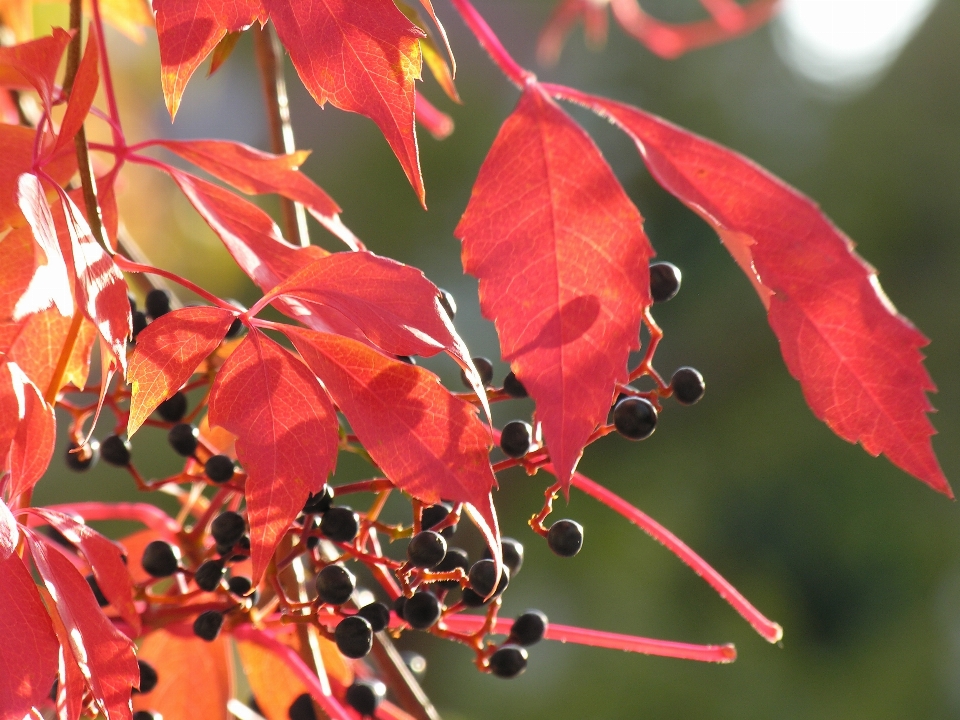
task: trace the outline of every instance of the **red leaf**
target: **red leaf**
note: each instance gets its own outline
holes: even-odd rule
[[[290,327],[284,330],[311,370],[322,380],[365,448],[387,477],[401,490],[428,504],[439,502],[441,498],[473,504],[488,525],[483,534],[497,546],[497,522],[488,496],[496,482],[488,459],[492,443],[490,433],[477,417],[477,408],[450,393],[430,371],[387,357],[364,344],[345,338]]]
[[[496,323],[503,355],[534,399],[551,457],[566,487],[590,434],[607,416],[617,382],[626,382],[628,352],[639,348],[639,327],[643,308],[650,305],[648,259],[653,254],[642,228],[642,219],[589,137],[535,86],[525,92],[514,114],[504,123],[482,167],[466,211],[455,233],[463,242],[463,269],[479,278],[481,310]]]
[[[63,317],[56,309],[53,308],[34,314],[21,324],[21,330],[10,348],[8,357],[16,362],[33,383],[45,393],[49,390],[61,352],[66,341],[73,321],[73,317]],[[56,392],[69,383],[78,388],[84,387],[89,373],[92,347],[98,335],[97,328],[84,317],[78,330],[70,357],[63,373],[61,387],[55,388]]]
[[[80,549],[94,573],[99,586],[107,598],[123,619],[129,623],[137,636],[141,631],[141,623],[140,616],[134,605],[132,580],[119,545],[108,539],[85,524],[62,513],[38,508],[36,513],[45,519],[71,542]]]
[[[247,474],[245,490],[250,532],[254,582],[258,582],[280,538],[303,507],[309,493],[319,490],[335,466],[338,441],[338,421],[330,399],[307,368],[288,352],[257,330],[252,330],[219,371],[210,393],[209,410],[210,423],[224,428],[237,436],[237,455]]]
[[[111,720],[131,720],[130,703],[131,688],[139,683],[139,672],[134,647],[130,640],[116,629],[103,613],[85,579],[61,552],[28,535],[33,559],[47,589],[55,602],[55,610],[69,633],[70,645],[64,648],[64,653],[72,653],[73,659],[80,667],[101,710]]]
[[[354,250],[363,246],[339,219],[340,208],[323,190],[298,169],[309,155],[309,151],[301,151],[288,155],[276,155],[260,151],[243,144],[229,141],[208,140],[169,141],[157,143],[245,193],[250,194],[276,193],[300,203],[326,228]]]
[[[237,647],[246,679],[261,714],[269,720],[289,720],[289,708],[299,696],[310,691],[294,673],[289,672],[283,660],[273,653],[254,642],[246,641],[238,641]],[[296,640],[296,635],[290,635],[291,639]]]
[[[193,73],[228,31],[239,31],[252,24],[255,20],[266,21],[259,0],[240,0],[228,3],[218,2],[199,2],[195,0],[155,0],[154,4],[160,52],[162,86],[167,108],[172,119],[176,114],[186,85]]]
[[[265,0],[265,4],[279,36],[308,91],[322,107],[328,100],[338,108],[367,116],[377,124],[400,162],[421,203],[425,196],[420,170],[416,136],[414,130],[415,80],[420,79],[421,61],[419,40],[425,34],[406,18],[391,0],[326,0],[319,2]]]
[[[227,710],[227,703],[233,696],[233,679],[227,638],[223,634],[210,643],[196,637],[189,626],[175,626],[168,629],[155,630],[145,637],[138,652],[139,657],[148,662],[158,671],[158,682],[156,687],[151,693],[134,695],[134,710],[148,710],[163,716],[163,720],[230,720],[231,716]],[[185,691],[191,688],[196,691]]]
[[[60,129],[55,149],[58,149],[72,142],[74,137],[83,125],[91,107],[99,85],[99,45],[98,36],[92,25],[88,31],[88,38],[84,54],[78,68],[67,106]]]
[[[19,420],[10,447],[9,455],[3,465],[10,475],[10,497],[14,498],[30,490],[46,471],[53,453],[56,437],[56,428],[53,408],[45,402],[42,394],[16,364],[8,363],[6,367],[12,382],[12,389],[17,405],[17,413],[14,417]]]
[[[233,313],[216,307],[190,307],[175,310],[160,317],[138,335],[128,374],[128,380],[132,386],[132,391],[127,432],[131,437],[159,405],[178,391],[197,369],[198,365],[218,347],[234,319]]]
[[[34,237],[46,256],[45,291],[50,299],[63,316],[73,316],[73,299],[71,291],[71,281],[66,262],[59,240],[55,223],[40,181],[35,174],[25,173],[18,177],[16,195],[18,204],[33,232]]]
[[[635,140],[651,173],[668,190],[710,223],[752,282],[768,309],[769,319],[791,374],[800,381],[806,399],[815,414],[845,440],[861,443],[871,455],[885,454],[893,463],[948,496],[953,496],[931,446],[934,430],[926,415],[932,408],[925,392],[936,389],[923,365],[919,349],[929,342],[907,319],[898,314],[880,287],[875,272],[853,249],[853,243],[825,217],[811,200],[738,154],[630,106],[563,89],[562,94],[610,118]]]
[[[37,91],[48,113],[55,98],[56,88],[56,76],[60,61],[72,35],[61,28],[53,28],[50,36],[8,47],[0,47],[0,86],[27,89],[32,88]]]
[[[18,186],[20,175],[33,171],[34,161],[33,155],[36,133],[32,128],[15,125],[0,125],[0,230],[10,226],[20,226],[25,222],[18,205]],[[68,148],[55,154],[44,163],[44,171],[61,184],[65,183],[76,173],[76,159],[73,150]]]
[[[0,543],[0,617],[0,646],[5,650],[0,655],[0,717],[4,720],[20,720],[29,714],[31,707],[42,705],[57,675],[59,645],[49,617],[31,575],[13,549],[6,551]],[[1,511],[9,516],[9,512],[4,505]]]

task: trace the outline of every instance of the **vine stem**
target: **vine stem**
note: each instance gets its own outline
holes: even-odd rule
[[[283,57],[282,46],[271,25],[266,25],[259,29],[253,28],[255,54],[260,74],[270,132],[271,149],[274,154],[293,154],[296,150],[283,67]],[[285,235],[295,244],[306,248],[310,243],[305,206],[282,196],[280,200],[281,217]]]
[[[485,20],[468,0],[450,0],[480,44],[488,53],[496,64],[512,83],[521,89],[530,84],[536,82],[536,78],[534,74],[526,70],[514,60]]]

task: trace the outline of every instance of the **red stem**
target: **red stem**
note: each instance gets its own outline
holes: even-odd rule
[[[141,523],[147,527],[167,535],[174,535],[180,531],[180,527],[176,522],[157,507],[144,503],[131,503],[127,502],[113,503],[90,501],[46,506],[46,510],[68,514],[80,515],[86,521],[119,520],[132,520]]]
[[[575,472],[570,484],[606,505],[639,527],[645,532],[663,545],[710,584],[740,615],[750,623],[759,634],[772,644],[781,641],[783,631],[780,625],[767,619],[741,594],[711,566],[671,532],[641,511],[609,490],[580,474]],[[552,467],[547,466],[546,470],[553,472]]]
[[[200,287],[174,273],[158,268],[134,262],[120,255],[115,255],[113,259],[120,269],[127,272],[155,274],[173,281],[192,291],[222,309],[227,310],[236,315],[240,314],[236,307],[224,301]]]
[[[126,143],[121,127],[119,116],[119,112],[110,69],[103,23],[100,10],[99,0],[92,0],[93,14],[99,41],[100,62],[102,70],[102,80],[111,120],[111,128],[115,146],[124,147]]]
[[[476,10],[468,0],[450,0],[478,41],[509,80],[522,89],[528,84],[536,81],[535,75],[521,67],[510,55],[485,20]]]

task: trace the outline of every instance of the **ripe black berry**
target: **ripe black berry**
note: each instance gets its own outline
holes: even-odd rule
[[[359,532],[359,516],[347,506],[339,506],[330,508],[323,516],[320,526],[321,532],[332,541],[339,542],[351,542]]]
[[[616,430],[627,439],[638,441],[648,438],[655,431],[658,418],[656,409],[647,399],[639,397],[628,397],[617,403],[612,414]]]
[[[380,602],[373,602],[359,609],[358,614],[369,622],[374,632],[379,632],[388,626],[390,618],[390,610],[386,605]]]
[[[185,393],[179,391],[158,405],[156,412],[165,422],[178,423],[185,416],[188,408],[188,402]]]
[[[228,578],[228,586],[231,593],[238,596],[246,596],[250,591],[253,586],[251,581],[249,578],[242,576],[236,576]],[[259,600],[258,592],[255,592],[252,597],[254,604]]]
[[[445,539],[438,533],[426,529],[413,537],[407,547],[407,556],[411,565],[422,568],[433,568],[443,560],[446,554],[447,546]]]
[[[216,589],[219,585],[225,570],[223,560],[208,560],[201,564],[195,572],[194,581],[199,588],[205,591],[210,592]]]
[[[522,567],[524,556],[524,549],[522,544],[513,538],[503,537],[501,543],[502,560],[504,565],[510,570],[511,577],[515,576]],[[489,548],[484,547],[483,557],[488,559],[492,558]]]
[[[434,572],[451,572],[458,568],[462,569],[466,573],[471,566],[468,555],[465,550],[455,547],[449,547],[442,562],[433,569]],[[448,589],[459,587],[459,582],[450,580],[452,581],[442,581],[435,584],[436,587]]]
[[[217,516],[211,524],[211,534],[218,545],[231,546],[238,542],[243,536],[246,529],[246,522],[241,514],[233,511],[225,511]]]
[[[562,557],[574,557],[580,550],[583,543],[583,527],[575,521],[567,519],[557,520],[550,528],[547,537],[548,545],[553,552]]]
[[[504,378],[503,389],[508,395],[514,398],[524,398],[528,397],[528,393],[526,389],[513,372],[512,371]]]
[[[100,446],[100,453],[103,460],[112,465],[119,467],[124,467],[129,465],[131,457],[131,447],[129,441],[117,435],[110,435],[103,440]]]
[[[406,364],[413,365],[417,365],[415,358],[411,356],[403,355],[399,355],[395,357],[400,361]]]
[[[288,716],[289,720],[317,720],[312,697],[307,693],[303,693],[296,698],[290,706],[288,710]]]
[[[91,574],[86,576],[86,580],[92,591],[100,607],[105,607],[109,605],[109,601],[103,593],[94,575]]]
[[[307,514],[319,514],[324,513],[329,510],[334,497],[334,488],[325,483],[319,492],[310,494],[303,508],[303,512]]]
[[[172,448],[180,455],[184,457],[189,457],[193,455],[198,445],[199,429],[189,424],[183,423],[179,423],[171,428],[168,434],[168,441]]]
[[[657,304],[672,299],[680,289],[681,281],[681,271],[675,265],[665,262],[650,264],[650,290],[653,301]]]
[[[132,714],[132,720],[162,720],[162,716],[150,711],[145,711],[141,710],[136,712]]]
[[[527,423],[520,420],[515,420],[507,423],[501,431],[500,446],[502,450],[508,457],[515,458],[521,458],[530,450],[532,434],[532,427]]]
[[[341,605],[349,600],[356,587],[356,578],[350,571],[341,565],[334,564],[324,567],[318,574],[315,583],[318,596],[322,602],[333,605]]]
[[[516,619],[511,629],[509,640],[522,646],[531,646],[543,639],[548,624],[548,620],[545,614],[538,610],[527,610]]]
[[[492,362],[488,358],[482,357],[473,357],[472,361],[480,378],[481,384],[485,387],[489,386],[493,379],[493,373],[494,371]],[[461,379],[464,385],[468,388],[472,387],[468,379],[465,371],[461,369]]]
[[[442,288],[438,288],[438,298],[441,305],[451,321],[455,318],[457,311],[457,305],[454,296],[448,291]]]
[[[137,337],[147,326],[148,322],[146,316],[142,311],[134,311],[132,314],[132,336],[135,341]]]
[[[235,473],[235,466],[233,461],[229,456],[220,454],[210,457],[206,462],[204,466],[205,472],[207,476],[212,482],[219,483],[227,482],[232,479]]]
[[[343,655],[349,658],[358,659],[366,656],[372,648],[373,638],[373,630],[369,621],[358,615],[353,615],[341,620],[334,632],[335,640],[338,648]]]
[[[496,567],[493,559],[482,559],[473,564],[469,571],[468,575],[471,589],[481,596],[485,597],[491,594],[497,582]]]
[[[691,367],[680,367],[674,374],[670,383],[674,398],[683,405],[693,405],[703,397],[705,390],[705,383],[701,374],[695,369]]]
[[[400,595],[393,603],[393,610],[399,618],[403,619],[404,615],[403,614],[407,599],[405,595]]]
[[[144,660],[138,660],[139,672],[139,689],[133,691],[145,694],[151,692],[156,686],[158,682],[158,676],[157,672],[153,666]]]
[[[386,695],[386,687],[381,681],[375,681],[357,680],[346,690],[345,697],[347,704],[362,716],[373,716]]]
[[[419,591],[406,600],[403,609],[403,619],[415,629],[425,630],[433,625],[439,620],[441,613],[441,605],[436,596],[429,592]]]
[[[168,577],[177,571],[179,564],[179,551],[168,542],[160,540],[154,540],[145,547],[141,560],[141,564],[144,570],[153,577]]]
[[[145,306],[146,314],[153,319],[157,319],[170,311],[170,297],[168,292],[162,289],[153,289],[146,295],[145,302]]]
[[[214,610],[210,610],[202,613],[197,617],[193,624],[193,633],[204,640],[211,642],[217,638],[221,629],[223,623],[224,617],[221,612]]]
[[[239,336],[244,327],[242,321],[237,317],[232,322],[225,335],[225,339],[233,339]],[[229,299],[228,302],[242,312],[244,312],[248,309],[236,300]]]
[[[442,502],[435,505],[429,506],[423,509],[421,513],[421,530],[428,530],[433,528],[447,518],[453,509],[452,505]],[[444,527],[439,533],[448,539],[456,532],[457,524]]]
[[[493,653],[489,660],[490,673],[502,678],[513,678],[522,673],[526,668],[528,660],[527,651],[522,647],[511,644],[506,644]]]
[[[463,590],[461,601],[468,607],[480,607],[490,602],[501,595],[506,589],[509,584],[510,578],[510,571],[505,567],[503,567],[497,587],[491,596],[487,597],[473,588],[469,587]],[[489,562],[492,566],[493,560],[484,560],[478,562]]]
[[[81,448],[75,443],[72,442],[68,445],[65,458],[66,465],[70,469],[77,472],[83,472],[95,466],[100,457],[100,443],[95,439],[91,438],[85,446]]]

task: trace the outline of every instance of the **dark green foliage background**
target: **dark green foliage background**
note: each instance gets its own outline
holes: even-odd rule
[[[741,657],[733,666],[714,666],[547,643],[533,649],[529,671],[509,683],[476,673],[467,650],[429,638],[406,640],[430,659],[425,686],[446,718],[653,718],[890,720],[960,717],[960,516],[955,505],[888,464],[836,438],[805,406],[799,387],[786,371],[756,295],[709,228],[654,184],[627,139],[602,122],[573,111],[595,137],[642,213],[658,255],[682,267],[685,282],[678,297],[655,312],[667,335],[656,363],[666,375],[681,363],[695,365],[707,377],[707,397],[692,409],[669,403],[654,437],[636,445],[612,436],[588,449],[580,469],[649,512],[697,550],[786,631],[782,648],[767,644],[695,575],[629,523],[575,491],[561,513],[586,525],[585,549],[573,560],[556,559],[524,524],[537,509],[547,478],[506,475],[496,499],[504,533],[525,541],[528,560],[506,596],[506,613],[538,606],[557,622],[692,642],[735,642]],[[867,93],[842,102],[822,97],[794,76],[775,55],[771,30],[669,63],[656,58],[614,29],[603,53],[588,52],[577,32],[558,67],[541,76],[644,107],[746,154],[817,200],[876,268],[892,301],[932,339],[927,365],[939,386],[936,448],[949,478],[960,478],[960,380],[957,373],[960,333],[960,4],[942,1],[889,73]],[[457,52],[463,108],[447,103],[432,79],[423,84],[425,95],[456,118],[457,132],[442,144],[421,133],[421,149],[430,212],[420,211],[398,165],[372,123],[333,109],[319,110],[290,74],[298,145],[316,149],[306,169],[343,205],[344,219],[373,250],[422,267],[431,279],[454,292],[461,309],[456,322],[474,353],[499,358],[493,326],[479,317],[474,281],[461,275],[458,244],[451,236],[486,151],[517,97],[444,3],[439,6]],[[155,98],[158,131],[184,136],[228,135],[266,146],[248,38],[220,76],[193,80],[172,130]],[[489,0],[476,3],[521,62],[532,67],[533,42],[553,2]],[[58,462],[36,493],[37,502],[85,497],[136,496],[123,472],[101,468],[87,476],[67,476]],[[185,244],[176,268],[197,282],[252,303],[257,293],[222,257],[220,264],[196,261]],[[133,452],[146,473],[157,475],[177,465],[158,433],[147,430]],[[155,65],[140,65],[141,93],[159,92]],[[366,472],[357,463],[343,461],[337,481]],[[501,422],[530,411],[528,405],[497,409]],[[456,388],[452,363],[436,365]]]

